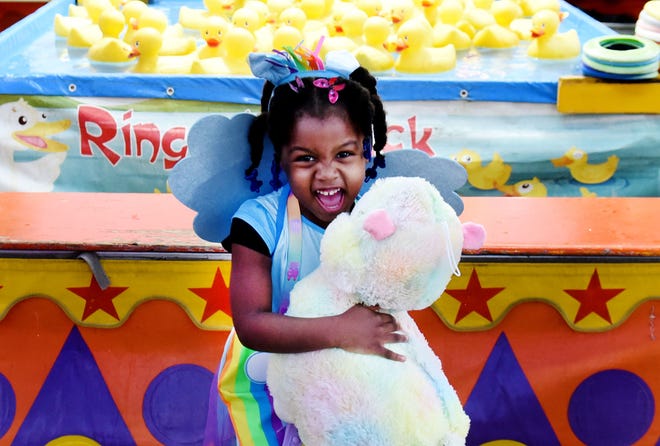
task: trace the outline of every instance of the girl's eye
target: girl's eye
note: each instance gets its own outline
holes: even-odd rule
[[[314,157],[310,155],[302,155],[295,158],[296,163],[297,162],[312,162],[314,159]]]
[[[337,154],[337,158],[347,158],[353,155],[353,153],[349,151],[342,151]]]

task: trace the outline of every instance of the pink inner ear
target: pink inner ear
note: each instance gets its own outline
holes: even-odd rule
[[[379,209],[369,214],[365,220],[363,225],[363,229],[372,235],[373,238],[379,241],[391,236],[395,232],[396,228],[389,215],[385,209]]]

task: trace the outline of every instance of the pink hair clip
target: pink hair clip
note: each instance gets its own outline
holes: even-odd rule
[[[329,89],[328,97],[329,101],[333,104],[337,102],[338,98],[338,92],[342,90],[346,85],[342,83],[336,84],[338,78],[334,77],[329,79],[321,78],[314,80],[313,83],[316,87]]]

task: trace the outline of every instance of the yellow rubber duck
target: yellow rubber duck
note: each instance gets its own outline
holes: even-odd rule
[[[393,31],[395,34],[403,24],[414,17],[416,12],[415,5],[412,0],[389,0],[385,5],[383,12],[384,16],[389,18],[393,26]]]
[[[251,73],[248,63],[248,54],[253,51],[256,40],[253,34],[243,27],[231,26],[227,30],[224,37],[225,53],[224,57],[217,57],[195,60],[191,65],[190,72],[196,74],[217,74],[240,75],[247,75]]]
[[[377,16],[381,16],[383,9],[383,0],[355,0],[354,2],[355,6],[367,13],[369,17]]]
[[[469,184],[478,189],[485,190],[491,190],[506,184],[510,177],[511,173],[511,166],[505,163],[501,157],[497,152],[493,153],[492,161],[486,165],[482,165],[482,158],[476,151],[468,149],[464,149],[451,157],[466,169]]]
[[[472,2],[467,4],[464,9],[462,19],[472,25],[476,31],[485,28],[485,27],[496,23],[495,19],[490,9],[493,3],[493,0],[472,0]]]
[[[520,39],[517,33],[510,29],[510,25],[513,20],[522,17],[522,8],[512,0],[498,0],[492,4],[490,10],[495,20],[494,24],[488,25],[477,31],[473,39],[474,46],[480,48],[492,48],[497,49],[512,48],[519,45]]]
[[[526,53],[531,57],[542,59],[565,59],[577,57],[581,51],[581,44],[577,33],[575,29],[571,29],[563,33],[558,32],[559,25],[564,15],[552,10],[541,10],[532,16],[532,26],[531,30],[532,40],[529,45]]]
[[[230,25],[228,21],[223,17],[217,16],[211,16],[206,19],[205,27],[200,32],[201,38],[204,40],[205,44],[199,47],[197,51],[197,57],[200,59],[204,59],[214,57],[220,57],[224,56],[224,47],[222,44],[224,34]]]
[[[441,47],[433,47],[432,32],[432,28],[425,19],[413,19],[407,21],[401,26],[396,34],[397,38],[397,51],[399,55],[395,62],[395,70],[404,73],[437,73],[447,71],[453,69],[456,64],[456,52],[455,47],[451,44]]]
[[[162,56],[159,54],[162,44],[162,34],[157,30],[150,27],[137,29],[133,35],[134,38],[130,57],[137,58],[137,63],[133,66],[132,71],[138,73],[182,74],[190,73],[192,62],[197,58],[192,54],[176,56]]]
[[[324,58],[328,51],[339,50],[345,50],[351,52],[358,48],[360,45],[364,44],[363,32],[363,28],[368,16],[365,12],[355,7],[350,7],[345,11],[338,24],[338,34],[330,37],[326,38],[320,52],[320,56]]]
[[[301,30],[292,26],[286,25],[282,25],[273,30],[273,48],[283,48],[287,46],[294,47],[301,42],[303,37]]]
[[[128,0],[121,9],[121,11],[124,16],[127,27],[123,37],[123,40],[129,44],[132,44],[132,35],[138,28],[138,20],[141,15],[148,7],[146,3],[140,0]]]
[[[614,155],[609,156],[606,162],[598,164],[588,164],[588,154],[583,150],[573,147],[561,157],[550,160],[555,167],[567,167],[573,179],[584,184],[597,184],[602,183],[608,180],[613,176],[617,169],[619,160],[618,156]]]
[[[118,69],[126,68],[134,63],[129,57],[132,47],[119,37],[125,27],[125,16],[118,10],[111,8],[102,12],[99,18],[99,26],[103,34],[103,38],[91,45],[88,51],[88,58],[93,62],[99,62],[103,64],[115,64]],[[102,67],[105,65],[98,65]]]
[[[89,48],[96,42],[100,41],[103,37],[103,33],[97,23],[90,22],[90,23],[72,27],[67,37],[67,46],[75,48]]]
[[[551,10],[559,13],[561,5],[559,0],[520,0],[520,5],[522,9],[524,17],[531,17],[536,13],[542,10]]]
[[[54,32],[56,36],[64,38],[68,38],[72,28],[87,26],[92,24],[91,20],[87,17],[71,16],[70,15],[66,16],[59,13],[56,13],[54,17],[53,28]]]
[[[373,16],[367,18],[364,24],[363,32],[365,43],[354,50],[353,53],[360,65],[366,68],[373,73],[381,73],[389,71],[393,69],[395,60],[391,52],[386,49],[387,43],[391,33],[391,25],[389,21],[383,17],[377,16]]]
[[[495,188],[509,197],[546,197],[548,194],[547,187],[536,177],[534,177],[530,180],[523,180],[511,185],[499,185]]]
[[[162,43],[159,55],[163,56],[180,55],[190,54],[196,51],[197,45],[195,38],[189,35],[185,35],[183,26],[179,24],[172,26],[169,25],[167,16],[164,11],[149,7],[140,14],[133,26],[137,29],[148,27],[156,29],[161,33],[162,39]]]

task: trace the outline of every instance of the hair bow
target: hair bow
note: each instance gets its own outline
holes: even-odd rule
[[[329,79],[321,78],[314,80],[313,83],[316,87],[329,89],[328,97],[329,101],[333,104],[337,102],[338,98],[338,91],[341,91],[346,85],[342,83],[337,83],[338,77],[334,77]]]

